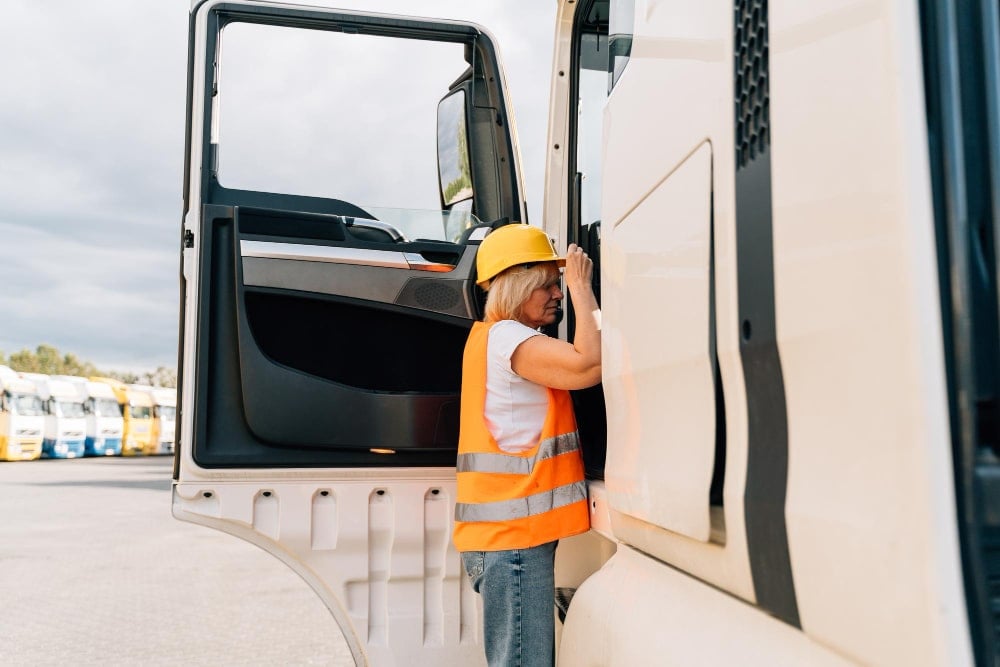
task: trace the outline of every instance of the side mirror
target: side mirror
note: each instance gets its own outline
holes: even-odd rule
[[[447,208],[458,202],[472,199],[473,194],[466,115],[466,92],[460,89],[443,98],[438,104],[437,125],[437,145],[440,189],[443,208]]]

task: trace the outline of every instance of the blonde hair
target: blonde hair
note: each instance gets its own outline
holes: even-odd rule
[[[551,274],[550,268],[557,265],[553,262],[542,262],[528,265],[516,265],[505,270],[492,279],[489,284],[485,309],[485,321],[515,320],[519,319],[523,305],[534,290],[543,287],[550,278]]]

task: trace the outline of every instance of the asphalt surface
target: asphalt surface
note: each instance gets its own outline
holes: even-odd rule
[[[109,458],[0,463],[0,665],[355,665],[338,627],[313,591],[283,563],[251,544],[204,527],[179,522],[170,515],[171,457]]]

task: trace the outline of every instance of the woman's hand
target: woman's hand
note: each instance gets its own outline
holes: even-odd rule
[[[580,389],[592,386],[601,381],[601,358],[600,313],[592,287],[593,261],[575,243],[567,248],[564,280],[570,294],[576,318],[575,334],[573,344],[546,336],[534,336],[521,343],[514,351],[511,357],[511,365],[515,373],[532,382],[557,389]]]
[[[566,287],[572,292],[579,292],[592,285],[593,269],[593,262],[581,248],[575,244],[570,244],[567,250],[564,276]]]

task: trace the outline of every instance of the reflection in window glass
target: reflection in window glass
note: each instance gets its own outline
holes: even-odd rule
[[[448,214],[447,220],[445,221],[446,235],[445,239],[457,243],[461,238],[465,231],[482,222],[472,212],[472,206],[473,200],[470,198],[453,204]]]
[[[463,45],[365,35],[236,23],[223,29],[218,102],[219,181],[225,187],[327,197],[397,209],[441,210],[436,144],[438,102],[448,93],[449,85],[467,69]]]
[[[398,209],[370,206],[361,206],[367,211],[373,214],[381,223],[390,225],[407,241],[422,240],[444,240],[456,242],[464,230],[480,222],[476,216],[471,213],[471,198],[454,204],[451,209],[446,211],[434,210]]]
[[[176,408],[172,406],[157,406],[155,409],[156,415],[160,418],[165,421],[174,421],[175,417]]]
[[[634,12],[635,0],[611,0],[610,4],[609,25],[609,41],[610,59],[608,65],[608,93],[616,85],[629,60],[632,46],[634,26]]]
[[[437,134],[440,180],[443,204],[449,206],[457,202],[470,199],[473,195],[465,111],[465,92],[460,90],[443,99],[439,105]]]
[[[576,168],[580,175],[580,224],[587,225],[600,219],[601,189],[601,139],[603,112],[607,96],[607,73],[605,69],[607,61],[608,39],[604,34],[586,33],[581,35],[579,59],[581,68],[578,73],[578,103],[576,127],[577,148],[576,155]]]

